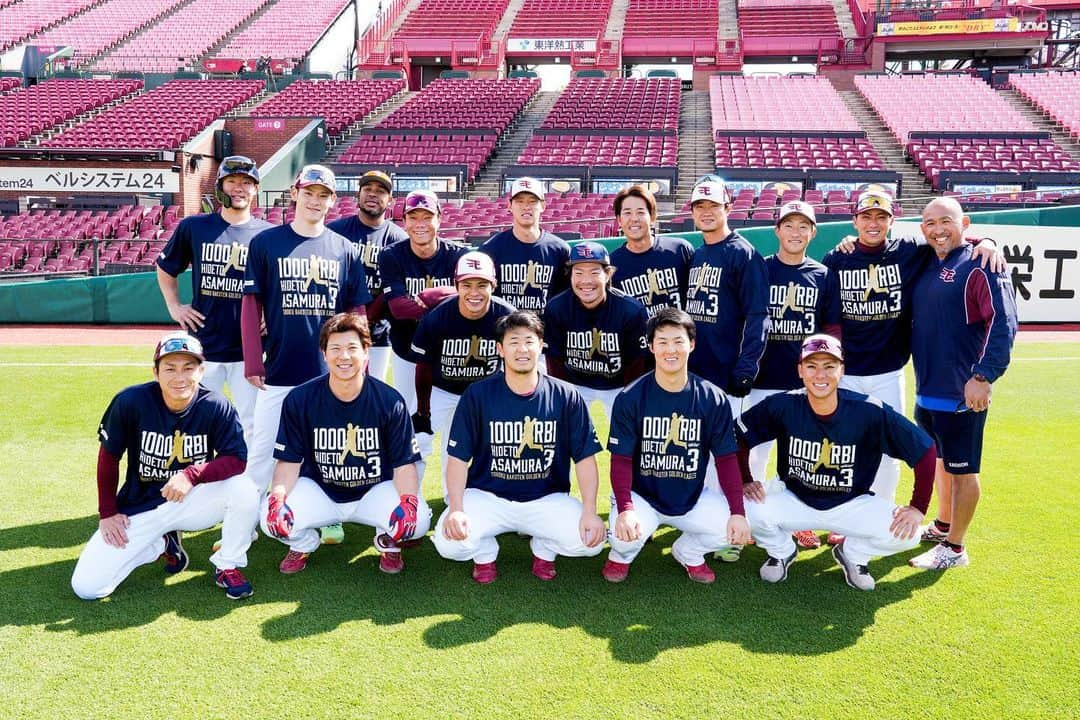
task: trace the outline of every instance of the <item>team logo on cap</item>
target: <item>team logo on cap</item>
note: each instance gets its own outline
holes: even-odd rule
[[[477,259],[473,258],[466,258],[465,261],[465,265],[469,268],[478,272],[481,268],[481,263]]]

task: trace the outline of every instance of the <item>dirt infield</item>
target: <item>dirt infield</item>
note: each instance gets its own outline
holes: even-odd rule
[[[170,325],[0,325],[0,346],[54,345],[71,346],[102,346],[149,345],[157,342],[161,335],[178,327]],[[1017,337],[1019,342],[1080,342],[1080,330],[1073,330],[1071,325],[1069,330],[1022,330]]]

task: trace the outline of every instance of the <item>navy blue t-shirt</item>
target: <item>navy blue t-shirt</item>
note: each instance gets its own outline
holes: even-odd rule
[[[464,246],[439,239],[437,251],[430,258],[422,259],[415,255],[409,242],[397,243],[388,247],[379,256],[380,272],[387,300],[400,297],[416,297],[426,289],[441,287],[454,287],[454,277],[457,261],[467,250]],[[412,359],[411,343],[418,321],[398,319],[390,316],[391,329],[390,338],[394,353],[404,359]]]
[[[913,423],[877,399],[839,388],[839,406],[828,420],[813,413],[804,389],[771,395],[740,415],[736,428],[738,436],[749,448],[771,440],[777,440],[777,468],[779,477],[791,492],[808,506],[823,510],[835,507],[860,495],[869,494],[883,454],[903,460],[912,467],[921,459],[932,444],[931,438]]]
[[[333,502],[344,503],[360,499],[376,484],[393,479],[394,469],[421,460],[410,419],[403,397],[392,387],[373,377],[365,378],[360,394],[348,403],[338,399],[329,388],[329,376],[323,375],[290,390],[284,401],[274,454],[276,460],[301,464],[300,474],[315,481]]]
[[[759,363],[759,371],[754,383],[755,388],[775,390],[789,390],[803,387],[797,371],[802,342],[807,336],[821,332],[825,302],[825,287],[828,271],[822,264],[808,258],[796,266],[785,264],[775,254],[765,259],[769,280],[769,299],[770,325],[765,350]]]
[[[477,248],[491,257],[495,265],[498,282],[495,292],[518,310],[530,310],[541,316],[549,299],[568,287],[566,268],[570,251],[568,243],[550,232],[542,231],[540,238],[534,243],[521,242],[510,229],[495,234]]]
[[[379,255],[382,249],[397,242],[409,239],[403,228],[390,221],[385,221],[376,229],[362,222],[356,214],[345,217],[339,218],[327,224],[328,228],[338,233],[359,246],[361,261],[364,265],[369,293],[373,299],[382,294],[382,284],[378,261]],[[385,317],[376,322],[369,323],[374,347],[389,347],[390,323]]]
[[[652,372],[638,379],[617,395],[613,407],[608,448],[612,454],[632,457],[634,467],[632,489],[660,513],[671,516],[683,515],[693,509],[701,494],[711,457],[719,457],[737,452],[731,409],[727,398],[719,388],[691,373],[684,389],[674,393],[661,388]]]
[[[901,369],[910,358],[911,338],[911,300],[914,283],[930,261],[933,251],[929,246],[921,245],[910,239],[891,239],[876,251],[859,247],[851,254],[832,250],[823,259],[823,263],[829,270],[827,289],[826,324],[840,324],[844,349],[846,374],[856,376],[876,375]]]
[[[507,386],[504,374],[499,372],[469,386],[461,397],[454,415],[448,442],[448,454],[469,464],[466,487],[485,490],[505,499],[522,502],[534,500],[553,493],[565,493],[570,491],[570,461],[579,462],[600,452],[601,448],[584,402],[578,392],[563,382],[542,374],[537,387],[529,396],[518,395]]]
[[[224,396],[200,386],[191,404],[181,412],[172,412],[165,404],[159,383],[153,381],[125,388],[114,397],[101,419],[98,432],[101,444],[110,455],[118,458],[127,455],[125,479],[117,495],[117,510],[129,516],[153,509],[166,501],[160,493],[165,483],[176,473],[192,465],[209,462],[219,456],[234,456],[246,462],[247,452],[240,423],[235,409]]]
[[[434,386],[458,396],[472,383],[496,372],[502,363],[496,348],[494,329],[497,320],[514,312],[515,308],[500,298],[492,297],[488,313],[477,319],[467,319],[461,314],[456,296],[447,299],[423,316],[413,337],[411,346],[415,362],[426,361],[432,366]]]
[[[190,266],[192,270],[193,308],[205,316],[204,325],[194,333],[203,345],[205,358],[214,362],[238,362],[243,360],[240,333],[240,310],[243,293],[243,282],[250,241],[256,234],[275,226],[256,217],[243,224],[231,225],[218,213],[198,215],[181,220],[156,262],[163,271],[176,278]]]
[[[280,386],[296,386],[328,371],[318,344],[319,331],[325,320],[334,315],[371,302],[358,247],[339,234],[326,229],[317,237],[310,238],[299,235],[288,224],[263,231],[252,240],[245,276],[244,293],[258,296],[263,304],[267,333],[264,343],[266,351],[266,384]]]
[[[689,242],[679,236],[661,236],[654,239],[651,248],[641,254],[631,251],[625,243],[611,253],[611,261],[615,269],[611,285],[642,303],[651,317],[668,306],[685,310],[689,268],[695,250]]]
[[[691,265],[686,310],[698,326],[695,350],[690,357],[690,370],[725,389],[737,378],[756,376],[768,329],[768,276],[763,259],[749,242],[737,233],[732,233],[719,243],[703,245],[696,249]]]
[[[543,319],[545,327],[544,338],[547,353],[565,364],[567,381],[581,386],[596,389],[612,389],[623,387],[623,373],[626,367],[646,354],[647,346],[646,336],[647,312],[640,302],[616,290],[608,289],[606,301],[591,309],[585,308],[570,289],[549,300]]]

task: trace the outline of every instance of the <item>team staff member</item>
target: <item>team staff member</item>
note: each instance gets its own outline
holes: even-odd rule
[[[261,489],[269,486],[273,472],[273,446],[277,436],[282,402],[292,388],[326,372],[326,365],[318,347],[319,331],[325,319],[343,311],[365,314],[365,305],[371,301],[358,246],[324,226],[325,217],[336,200],[336,180],[331,170],[321,165],[307,165],[300,171],[289,193],[296,206],[294,219],[287,225],[266,230],[252,239],[245,276],[241,323],[245,370],[248,381],[260,390],[257,397],[253,440],[248,472]],[[341,542],[340,528],[332,528],[326,537],[330,543]],[[260,323],[264,317],[266,330],[264,363]]]
[[[494,266],[490,257],[480,251],[470,251],[459,257],[455,273],[456,297],[449,298],[423,316],[410,345],[416,360],[415,383],[418,407],[417,414],[423,418],[423,425],[433,432],[442,432],[442,468],[446,467],[446,444],[452,419],[461,395],[469,385],[496,372],[501,364],[495,345],[494,331],[497,320],[513,312],[514,308],[504,300],[491,296],[496,285]],[[422,460],[419,467],[427,468]]]
[[[736,425],[740,443],[750,448],[768,440],[778,440],[778,473],[786,487],[780,492],[766,495],[762,485],[745,474],[748,518],[756,541],[770,556],[760,569],[761,579],[772,584],[784,580],[798,552],[791,533],[802,528],[822,528],[845,535],[845,539],[832,547],[833,556],[851,587],[869,592],[876,584],[867,567],[871,558],[908,550],[919,543],[919,527],[931,498],[936,453],[930,436],[880,400],[839,388],[844,365],[841,343],[830,335],[812,335],[803,342],[798,370],[805,389],[770,396],[742,414]],[[909,505],[901,507],[871,491],[871,483],[884,453],[902,458],[915,469],[915,488]]]
[[[912,349],[916,382],[916,421],[934,438],[939,456],[936,475],[939,511],[937,519],[924,530],[923,539],[939,542],[933,549],[910,560],[914,567],[937,569],[965,566],[970,562],[963,542],[980,496],[979,476],[984,429],[990,404],[992,385],[1007,369],[1018,324],[1012,282],[1004,272],[990,273],[982,268],[970,244],[964,242],[964,234],[971,221],[953,198],[936,198],[922,212],[921,231],[936,257],[916,282],[913,292]]]
[[[290,546],[278,569],[284,574],[300,573],[306,566],[308,557],[320,544],[319,528],[333,523],[356,522],[375,527],[375,544],[381,553],[379,567],[382,572],[396,575],[404,566],[398,542],[425,535],[430,525],[431,511],[418,493],[419,485],[415,464],[420,457],[402,396],[377,378],[365,376],[371,339],[366,323],[359,315],[344,313],[332,317],[321,327],[319,346],[330,372],[294,388],[285,399],[275,453],[276,463],[271,490],[263,504],[263,530]]]
[[[615,268],[612,283],[613,287],[636,299],[644,305],[650,317],[667,307],[685,308],[689,267],[694,254],[693,246],[681,237],[654,237],[652,232],[657,216],[657,205],[654,195],[643,185],[631,185],[621,190],[614,198],[615,215],[625,238],[625,243],[611,253],[611,261]]]
[[[164,554],[166,573],[175,574],[185,570],[190,560],[180,541],[179,531],[203,530],[222,522],[222,547],[209,558],[215,569],[215,581],[231,600],[251,596],[253,588],[238,569],[246,565],[251,530],[258,517],[258,489],[245,474],[246,450],[236,411],[222,395],[199,386],[204,372],[203,348],[197,339],[181,331],[165,335],[155,347],[153,381],[129,387],[114,396],[100,423],[97,471],[99,526],[80,555],[70,583],[77,597],[96,600],[108,596],[137,567],[154,561]],[[127,454],[125,481],[118,493],[120,458]]]
[[[548,299],[567,288],[565,268],[569,258],[569,245],[556,235],[543,229],[540,224],[545,205],[545,193],[541,182],[531,178],[519,178],[512,183],[509,205],[513,220],[511,228],[497,233],[477,248],[491,257],[495,263],[497,276],[497,294],[517,309],[528,310],[542,315]]]
[[[392,180],[386,173],[376,170],[364,172],[360,178],[357,199],[357,211],[355,215],[339,218],[327,224],[329,229],[345,237],[359,246],[361,260],[364,266],[369,292],[373,299],[368,312],[368,318],[372,336],[372,346],[369,351],[370,375],[386,380],[391,354],[389,336],[390,326],[386,317],[385,300],[382,296],[382,283],[379,270],[378,257],[383,248],[409,238],[404,230],[386,218],[385,214],[392,198]]]
[[[725,394],[716,386],[688,372],[688,360],[695,346],[695,324],[685,312],[670,307],[653,316],[648,323],[648,343],[655,360],[656,370],[639,378],[616,397],[608,446],[611,453],[611,480],[617,517],[612,529],[610,553],[601,574],[611,583],[625,580],[631,562],[662,522],[683,531],[672,547],[672,557],[686,569],[691,581],[713,583],[716,577],[705,561],[705,554],[730,545],[743,545],[750,541],[750,529],[744,516],[742,490],[731,411]],[[710,456],[714,458],[722,494],[705,488],[705,476]]]
[[[570,289],[551,299],[544,314],[548,372],[554,376],[572,383],[588,405],[598,399],[605,407],[605,416],[610,419],[613,401],[620,389],[645,371],[647,312],[640,302],[608,286],[614,270],[607,251],[602,245],[592,242],[582,242],[572,247],[570,262]]]
[[[732,397],[743,398],[750,392],[764,348],[768,327],[768,278],[764,260],[749,242],[729,228],[727,217],[730,210],[730,198],[725,185],[720,181],[706,180],[696,185],[691,194],[691,210],[696,228],[702,232],[703,244],[695,250],[690,270],[687,310],[697,325],[698,338],[697,349],[691,359],[690,370],[722,388]],[[737,417],[741,408],[736,401],[731,408]]]
[[[221,205],[220,212],[193,216],[180,221],[172,237],[158,257],[156,272],[159,287],[171,317],[185,330],[196,336],[202,344],[206,357],[202,382],[206,387],[223,394],[226,386],[239,414],[247,443],[252,443],[255,406],[257,390],[245,380],[240,328],[240,317],[244,274],[250,242],[257,233],[274,226],[261,219],[253,218],[252,211],[259,190],[260,176],[255,162],[244,156],[231,156],[223,159],[219,165],[214,193]],[[181,304],[177,277],[191,266],[192,304]]]
[[[531,312],[517,311],[497,321],[495,339],[506,370],[468,386],[455,413],[448,448],[450,456],[446,470],[447,508],[439,520],[432,538],[441,556],[458,561],[473,560],[473,580],[484,585],[497,579],[498,534],[515,531],[529,535],[533,556],[532,573],[545,582],[556,577],[556,556],[592,556],[600,553],[606,534],[603,520],[595,513],[598,476],[595,456],[601,449],[584,401],[571,387],[538,371],[544,328],[539,319]],[[573,458],[582,501],[570,496],[570,463]]]

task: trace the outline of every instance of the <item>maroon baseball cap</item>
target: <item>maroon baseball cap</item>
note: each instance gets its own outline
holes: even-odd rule
[[[802,343],[800,355],[800,363],[811,356],[820,353],[829,355],[843,363],[843,355],[841,343],[838,339],[830,335],[824,334],[815,334],[806,338]]]

